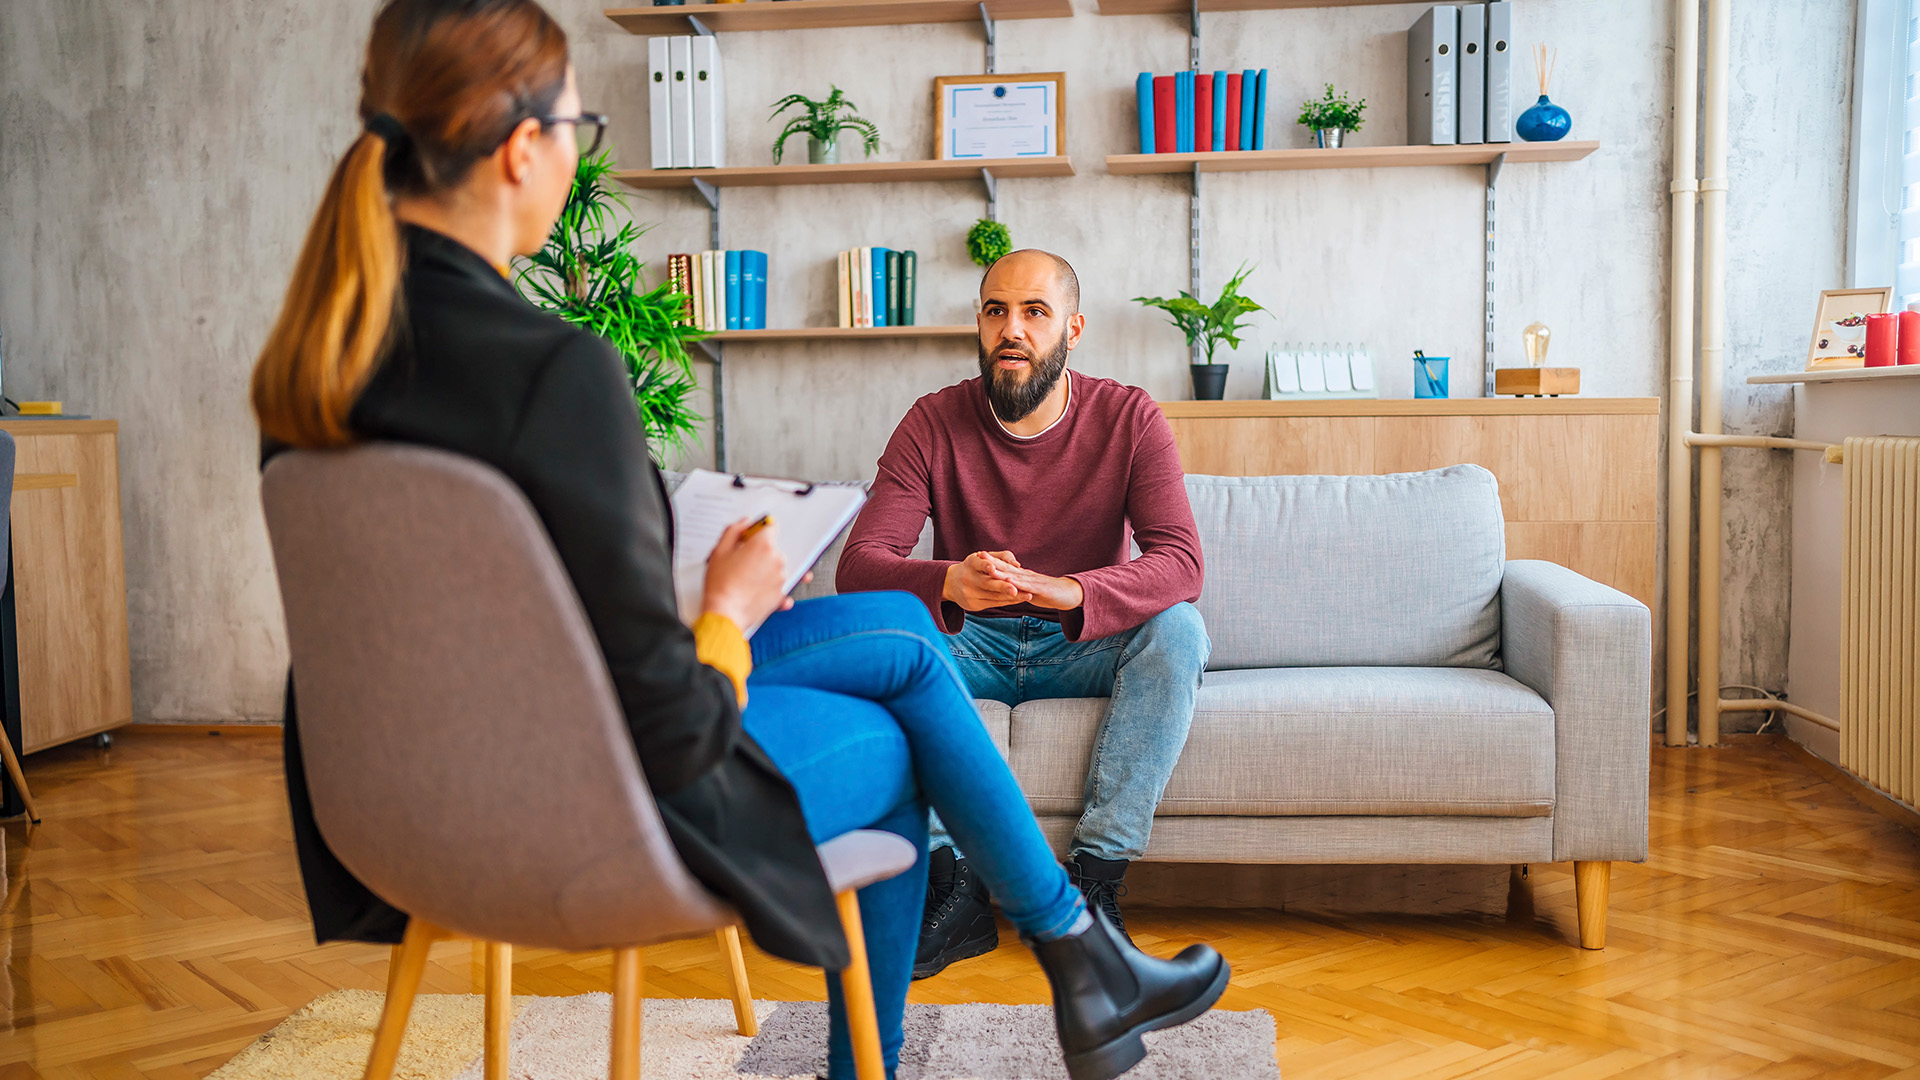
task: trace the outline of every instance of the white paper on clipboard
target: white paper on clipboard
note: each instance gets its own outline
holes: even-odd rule
[[[674,574],[680,615],[690,626],[702,609],[706,563],[722,532],[734,522],[770,514],[776,527],[776,542],[785,557],[788,577],[784,588],[790,593],[826,550],[851,523],[866,499],[863,489],[856,484],[823,484],[696,470],[688,476],[671,498],[675,524]],[[742,627],[749,637],[758,627]]]

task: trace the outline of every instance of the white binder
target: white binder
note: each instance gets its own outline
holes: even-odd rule
[[[651,152],[651,167],[655,169],[671,168],[672,164],[669,78],[670,78],[669,38],[652,36],[648,41],[649,67],[648,88]]]
[[[1513,140],[1515,114],[1512,87],[1512,3],[1507,0],[1496,0],[1486,5],[1485,62],[1486,91],[1484,136],[1487,143],[1507,143]]]
[[[691,38],[691,69],[693,124],[693,166],[698,167],[721,167],[725,165],[725,132],[720,61],[716,37],[703,35]]]
[[[1457,111],[1459,10],[1457,5],[1435,5],[1420,17],[1408,33],[1408,142],[1412,145],[1451,145],[1457,142]]]
[[[1458,142],[1462,144],[1485,143],[1485,126],[1486,70],[1485,61],[1486,3],[1460,4],[1459,11]]]
[[[691,168],[694,162],[692,141],[693,129],[693,102],[689,75],[691,64],[691,37],[677,36],[669,39],[670,78],[671,154],[673,168]]]

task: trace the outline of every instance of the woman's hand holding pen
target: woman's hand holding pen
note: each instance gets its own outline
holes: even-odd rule
[[[707,562],[702,611],[723,615],[743,629],[754,626],[775,612],[791,608],[793,601],[785,594],[786,560],[775,542],[775,525],[767,518],[756,520],[743,519],[725,528]]]

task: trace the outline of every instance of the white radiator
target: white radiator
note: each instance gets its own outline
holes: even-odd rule
[[[1844,441],[1842,708],[1841,764],[1869,784],[1909,804],[1920,803],[1920,437],[1850,437]]]

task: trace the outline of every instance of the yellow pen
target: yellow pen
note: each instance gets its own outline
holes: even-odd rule
[[[740,536],[740,542],[744,542],[750,539],[762,529],[774,523],[771,514],[764,514],[756,520],[749,524]]]

